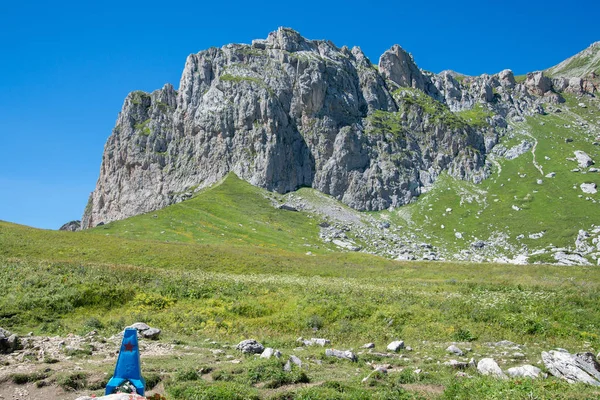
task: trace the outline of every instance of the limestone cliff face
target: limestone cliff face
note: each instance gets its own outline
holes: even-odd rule
[[[435,75],[420,71],[409,54],[396,45],[383,55],[377,69],[358,48],[338,48],[330,42],[306,40],[293,30],[281,28],[265,39],[253,41],[252,45],[231,45],[206,50],[188,57],[177,92],[170,84],[152,93],[133,92],[126,98],[115,127],[105,146],[99,179],[82,218],[82,227],[86,228],[161,208],[190,197],[197,190],[217,182],[230,172],[255,185],[282,193],[307,185],[331,195],[358,210],[378,210],[405,204],[429,188],[439,174],[445,171],[461,179],[481,180],[485,175],[485,154],[496,142],[499,129],[505,126],[504,117],[531,111],[536,103],[536,94],[530,94],[524,84],[517,85],[511,73],[475,78],[468,85],[447,74]],[[474,128],[449,111],[472,108],[476,102],[505,110],[486,128]],[[498,105],[494,88],[510,89],[511,105]]]

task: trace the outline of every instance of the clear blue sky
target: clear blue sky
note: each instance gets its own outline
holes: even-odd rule
[[[600,39],[596,16],[600,15],[600,2],[591,0],[562,2],[509,0],[504,2],[378,1],[373,6],[366,1],[249,1],[191,1],[170,1],[29,2],[3,1],[0,8],[0,219],[42,228],[56,229],[63,223],[80,217],[98,176],[103,148],[127,93],[134,90],[153,91],[169,81],[177,88],[187,55],[214,46],[221,46],[230,42],[249,43],[255,38],[264,38],[279,26],[292,27],[309,39],[329,39],[337,45],[360,46],[375,64],[385,50],[397,43],[412,53],[419,67],[435,72],[451,69],[468,74],[494,73],[508,67],[519,74],[552,66]]]

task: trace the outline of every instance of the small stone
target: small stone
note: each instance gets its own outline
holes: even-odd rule
[[[460,356],[464,355],[464,352],[459,348],[455,345],[450,345],[446,350],[446,352]]]
[[[388,343],[387,349],[391,351],[396,352],[404,348],[405,346],[404,341],[400,341],[402,340],[398,341],[394,341],[389,344]]]
[[[347,359],[354,362],[358,360],[357,356],[352,352],[348,350],[349,351],[344,351],[333,349],[327,349],[325,355],[331,357],[335,357],[343,359]]]
[[[294,355],[290,355],[289,360],[291,363],[297,365],[299,367],[303,366],[302,365],[301,359]]]
[[[261,353],[260,358],[270,359],[274,354],[275,350],[272,348],[268,348],[265,348],[263,352]]]
[[[507,375],[514,377],[526,377],[534,379],[540,377],[546,377],[546,374],[542,373],[541,369],[531,365],[524,365],[517,367],[509,368],[507,371]]]
[[[330,340],[322,338],[311,338],[311,342],[312,342],[323,347],[330,344],[331,343]]]
[[[363,345],[362,348],[370,349],[375,348],[375,344],[373,343],[367,343]]]
[[[444,365],[452,367],[456,369],[465,369],[469,367],[469,363],[465,362],[458,361],[453,359],[450,360],[443,363]]]

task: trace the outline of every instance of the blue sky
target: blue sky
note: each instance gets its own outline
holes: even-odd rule
[[[379,1],[372,5],[365,1],[308,1],[299,2],[275,1],[249,2],[226,1],[122,2],[29,2],[3,1],[0,6],[0,157],[0,219],[47,229],[56,229],[63,223],[80,217],[98,176],[103,148],[127,93],[134,90],[152,91],[170,82],[177,88],[187,55],[214,46],[221,46],[230,42],[249,43],[255,38],[264,38],[279,26],[292,27],[309,39],[329,39],[337,45],[360,46],[375,64],[385,50],[397,43],[412,53],[419,67],[435,72],[451,69],[468,74],[494,73],[508,67],[519,74],[552,66],[600,39],[596,18],[600,13],[600,2],[590,0],[555,3],[551,1],[458,2],[424,1]]]

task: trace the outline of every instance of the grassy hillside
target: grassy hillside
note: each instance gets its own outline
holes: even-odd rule
[[[281,197],[253,186],[240,179],[233,174],[229,174],[223,182],[200,193],[188,201],[154,212],[115,222],[87,231],[85,233],[114,235],[122,238],[152,240],[165,242],[200,243],[210,244],[249,245],[261,247],[275,247],[292,251],[322,251],[323,244],[318,239],[318,222],[308,215],[292,211],[280,210],[275,207],[282,201]]]
[[[442,176],[431,190],[415,203],[390,212],[383,212],[380,216],[402,226],[406,235],[412,235],[437,247],[442,255],[450,259],[461,259],[461,251],[480,255],[482,260],[512,258],[519,254],[531,255],[529,261],[555,262],[551,248],[564,248],[575,252],[575,240],[580,230],[585,230],[594,238],[598,234],[593,232],[600,226],[600,198],[597,194],[584,194],[579,187],[583,183],[596,183],[600,188],[600,172],[572,171],[578,167],[573,155],[576,150],[584,151],[595,160],[600,160],[600,146],[592,145],[600,133],[598,103],[592,99],[568,97],[566,104],[557,106],[560,112],[554,111],[528,118],[526,122],[515,124],[511,133],[501,139],[500,144],[508,150],[526,141],[535,146],[513,160],[491,154],[493,165],[491,177],[477,185]],[[486,248],[474,249],[471,245],[478,240],[486,241]],[[597,259],[588,258],[593,265]],[[545,176],[555,172],[554,178]]]
[[[572,57],[571,57],[557,65],[546,70],[546,72],[549,76],[556,77],[580,77],[582,78],[588,76],[592,73],[596,73],[596,76],[600,76],[600,42],[596,42],[586,49]]]
[[[291,251],[277,246],[217,243],[222,231],[210,234],[199,228],[191,235],[179,235],[174,228],[171,238],[185,237],[184,241],[175,243],[142,238],[144,231],[152,239],[159,221],[195,216],[190,205],[180,204],[159,212],[84,232],[58,232],[41,230],[0,222],[0,325],[22,334],[29,331],[46,335],[74,333],[83,334],[95,328],[108,337],[134,321],[142,320],[165,331],[161,341],[174,344],[172,356],[144,357],[144,373],[161,376],[168,399],[227,398],[351,399],[364,398],[492,398],[509,393],[515,398],[549,398],[560,392],[564,398],[594,398],[600,393],[595,389],[551,380],[547,382],[498,381],[482,378],[457,382],[452,368],[439,363],[454,358],[443,351],[452,341],[471,350],[464,358],[494,356],[504,368],[526,362],[537,363],[541,351],[560,346],[572,351],[597,350],[600,346],[598,309],[600,277],[594,267],[522,266],[492,264],[402,263],[364,254],[323,251],[307,255],[302,244]],[[404,339],[414,350],[389,359],[363,352],[357,364],[325,358],[323,348],[297,349],[297,336],[329,338],[334,348],[359,350],[362,343],[375,342],[378,350],[394,339]],[[282,375],[280,362],[241,357],[233,348],[225,347],[226,358],[214,356],[207,338],[228,347],[250,336],[269,346],[278,348],[286,355],[297,354],[307,366],[302,375]],[[314,221],[292,211],[267,211],[284,232],[311,228]],[[522,345],[523,359],[503,354],[490,343],[508,339]],[[234,179],[197,197],[194,204],[201,204],[204,195],[222,199],[228,187],[245,185]],[[360,382],[372,371],[371,363],[389,363],[397,372]],[[237,208],[242,203],[224,199],[223,207],[252,227],[252,219]],[[197,378],[198,365],[211,365],[211,379]],[[246,194],[250,205],[261,200],[262,193]],[[78,355],[82,362],[95,356]],[[299,227],[288,224],[298,218]],[[262,236],[257,242],[271,244]],[[238,231],[232,238],[244,238]],[[193,240],[202,238],[211,245]]]

